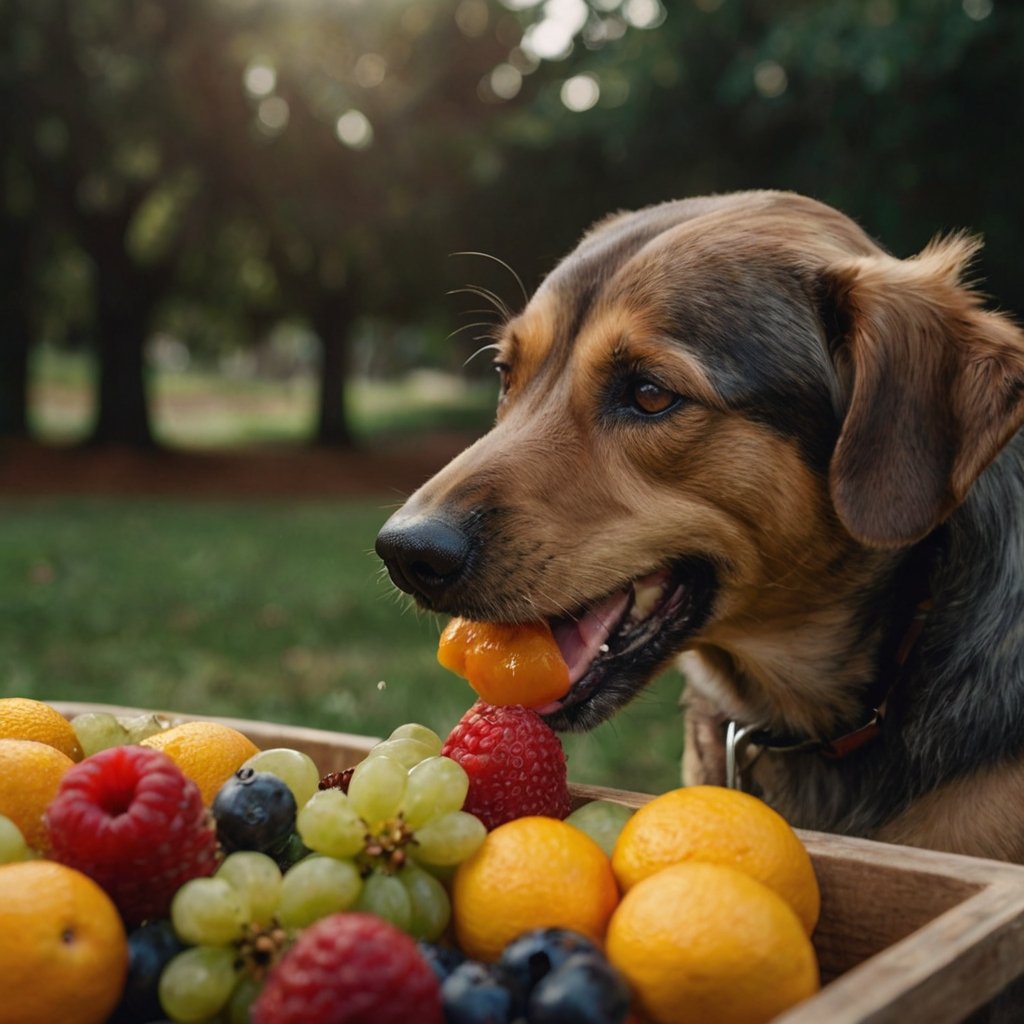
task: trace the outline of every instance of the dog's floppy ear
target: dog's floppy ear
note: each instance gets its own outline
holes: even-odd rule
[[[903,261],[881,254],[853,259],[831,269],[826,280],[838,346],[833,353],[849,400],[830,468],[831,495],[838,515],[851,534],[867,545],[890,548],[908,545],[927,535],[960,503],[975,480],[1024,422],[1024,334],[1007,316],[982,309],[978,295],[961,281],[962,272],[980,246],[978,240],[956,236],[934,241],[917,256]]]

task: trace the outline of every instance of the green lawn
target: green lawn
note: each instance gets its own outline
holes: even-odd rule
[[[7,499],[0,501],[0,694],[59,700],[103,701],[206,714],[225,714],[378,735],[405,721],[419,721],[445,733],[472,700],[468,687],[435,664],[435,649],[441,621],[414,611],[396,596],[372,552],[373,538],[388,512],[377,502],[226,503],[108,499]],[[572,779],[656,792],[677,785],[682,729],[675,708],[680,682],[668,673],[613,721],[587,735],[566,737]]]
[[[255,377],[232,377],[200,367],[182,372],[152,371],[147,377],[152,425],[157,441],[170,447],[201,448],[266,444],[303,444],[313,435],[316,417],[317,385],[311,375],[279,380]],[[423,371],[395,381],[354,379],[347,388],[346,399],[354,432],[363,437],[432,429],[484,430],[493,418],[496,390],[495,379],[471,380]],[[89,354],[64,352],[41,344],[33,352],[29,418],[32,435],[45,443],[74,443],[88,436],[94,417],[95,366]]]

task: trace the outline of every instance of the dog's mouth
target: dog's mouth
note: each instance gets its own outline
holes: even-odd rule
[[[710,611],[716,578],[711,563],[694,557],[642,577],[569,616],[549,620],[555,639],[569,668],[570,688],[562,698],[536,709],[554,729],[565,730],[588,730],[613,714],[638,693],[655,672],[684,646],[686,640],[702,626]]]

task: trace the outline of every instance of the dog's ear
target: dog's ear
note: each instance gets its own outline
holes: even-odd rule
[[[930,533],[964,498],[972,484],[1024,422],[1024,334],[1007,316],[982,309],[980,298],[960,277],[981,243],[957,236],[934,241],[917,256],[903,261],[882,254],[853,259],[831,269],[826,278],[833,353],[848,403],[830,468],[830,492],[839,517],[851,534],[868,545],[891,548],[909,545]]]

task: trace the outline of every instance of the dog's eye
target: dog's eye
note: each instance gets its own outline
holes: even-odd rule
[[[500,362],[494,363],[495,369],[499,376],[500,386],[499,384],[500,391],[499,393],[502,398],[506,394],[509,388],[510,378],[510,368],[508,364]]]
[[[629,393],[630,400],[635,409],[647,415],[655,415],[666,411],[677,403],[678,395],[648,380],[639,380],[632,384]]]

